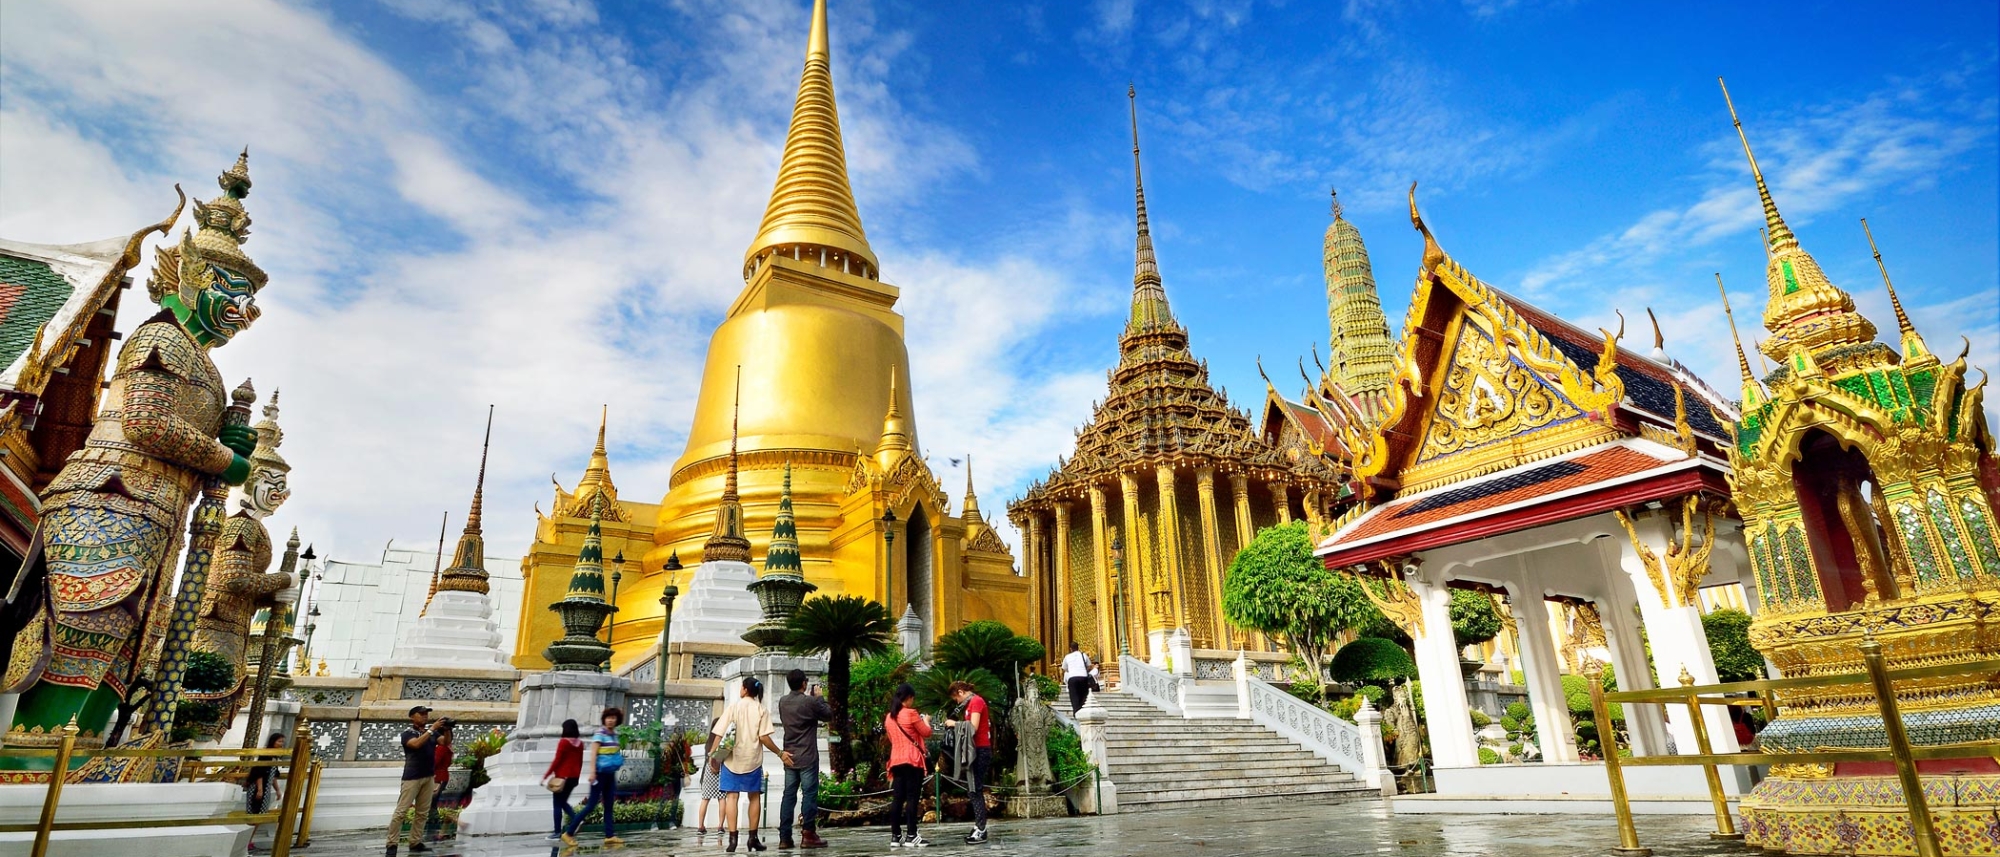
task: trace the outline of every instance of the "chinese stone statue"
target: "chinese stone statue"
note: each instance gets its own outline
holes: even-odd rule
[[[274,606],[276,595],[292,586],[292,576],[283,572],[267,573],[273,558],[273,543],[262,521],[289,497],[288,476],[290,467],[276,450],[283,436],[278,424],[277,395],[263,408],[264,419],[255,426],[257,445],[250,456],[251,474],[240,490],[239,511],[224,522],[211,576],[204,591],[192,642],[193,650],[217,653],[232,666],[234,679],[229,687],[207,692],[188,690],[185,699],[218,703],[215,717],[196,725],[196,737],[210,740],[219,737],[245,702],[254,679],[246,674],[246,650],[251,618],[258,608]]]
[[[208,351],[228,342],[257,319],[256,297],[267,276],[242,250],[251,221],[241,202],[251,188],[246,154],[218,178],[224,195],[195,205],[195,221],[176,246],[159,248],[147,290],[163,310],[133,330],[120,352],[100,410],[84,448],[72,454],[43,497],[43,513],[17,583],[39,605],[19,631],[7,669],[6,689],[21,694],[6,742],[10,746],[54,745],[58,730],[75,718],[81,747],[101,746],[105,724],[164,633],[173,584],[171,572],[190,506],[209,477],[240,486],[251,475],[256,438],[249,426],[222,428],[228,393]]]
[[[1023,696],[1014,707],[1010,717],[1011,724],[1017,737],[1017,779],[1026,795],[1047,794],[1053,776],[1048,756],[1046,742],[1056,716],[1040,700],[1037,684],[1033,681],[1023,682]]]

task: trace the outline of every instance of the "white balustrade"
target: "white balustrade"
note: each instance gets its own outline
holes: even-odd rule
[[[1302,744],[1316,755],[1352,774],[1363,783],[1392,795],[1393,779],[1383,767],[1379,719],[1370,720],[1373,729],[1365,733],[1362,727],[1340,718],[1258,678],[1248,676],[1240,686],[1248,690],[1250,715],[1253,721]],[[1373,741],[1373,753],[1369,752],[1368,741]]]
[[[1182,678],[1164,670],[1153,667],[1143,661],[1128,655],[1122,655],[1120,661],[1120,689],[1129,691],[1172,715],[1182,715],[1180,686]]]

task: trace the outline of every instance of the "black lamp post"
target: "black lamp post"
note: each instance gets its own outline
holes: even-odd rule
[[[670,631],[674,602],[680,592],[674,582],[674,575],[683,568],[676,552],[671,554],[663,569],[666,579],[659,602],[664,607],[658,654],[656,658],[657,689],[656,696],[656,729],[659,739],[658,765],[660,770],[666,770],[665,750],[671,744],[666,733],[667,726],[666,696]],[[667,802],[679,796],[679,783],[676,779],[674,792],[671,796],[663,794],[653,828],[659,829]],[[670,828],[679,826],[677,819],[669,823]]]
[[[617,605],[619,585],[622,577],[622,566],[626,563],[621,550],[614,557],[611,578],[610,604]],[[615,640],[615,633],[616,613],[612,612],[607,623],[605,641],[607,645],[612,645]],[[611,665],[608,660],[605,665],[605,671],[611,671]]]

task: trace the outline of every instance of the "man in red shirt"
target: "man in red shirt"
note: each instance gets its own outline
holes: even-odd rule
[[[975,751],[968,788],[975,826],[965,839],[969,845],[987,841],[987,804],[985,792],[992,765],[991,721],[987,701],[975,691],[970,683],[958,680],[949,687],[954,704],[963,706],[965,720],[973,727]],[[946,726],[956,728],[958,721],[947,719]]]

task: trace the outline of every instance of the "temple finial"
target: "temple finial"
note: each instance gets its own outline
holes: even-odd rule
[[[743,513],[738,492],[738,436],[741,394],[741,365],[736,370],[735,394],[732,416],[730,447],[724,489],[718,504],[715,528],[703,547],[702,560],[749,562],[749,542],[744,529]]]
[[[1760,388],[1748,362],[1746,353],[1741,341],[1730,304],[1720,274],[1716,272],[1715,277],[1728,321],[1741,376],[1742,382],[1747,390]]]
[[[831,75],[826,0],[815,0],[804,66],[780,166],[763,220],[744,257],[746,279],[755,271],[759,260],[768,254],[779,253],[873,280],[879,278],[878,263],[868,242],[850,186]]]
[[[979,509],[974,484],[972,464],[972,456],[969,452],[966,456],[966,482],[965,497],[962,509],[965,517],[971,519],[979,517]]]
[[[1446,257],[1420,213],[1415,198],[1418,182],[1413,181],[1408,192],[1409,213],[1414,228],[1422,234],[1424,239],[1424,254],[1422,260],[1422,267],[1426,271]]]
[[[1654,334],[1654,344],[1652,356],[1656,359],[1664,362],[1667,358],[1664,346],[1664,335],[1656,315],[1649,305],[1645,309],[1650,321]]]
[[[601,405],[600,423],[593,455],[602,456],[607,456],[606,441],[606,427],[608,420],[608,404]]]
[[[247,164],[248,150],[247,144],[233,165],[218,177],[218,184],[229,198],[240,200],[247,197],[252,186]]]
[[[1787,245],[1796,246],[1796,238],[1780,215],[1753,153],[1723,79],[1718,76],[1718,83],[1721,88],[1736,131],[1750,165],[1766,219],[1766,252],[1775,252]]]
[[[1895,314],[1906,358],[1912,358],[1930,353],[1908,317],[1887,271],[1881,255],[1872,236],[1872,232],[1865,217],[1860,220],[1868,240],[1873,257],[1877,264],[1882,277]]]
[[[740,418],[741,386],[741,366],[737,365],[732,410],[731,436],[728,466],[724,495],[727,500],[734,501],[738,498],[738,442]]]
[[[490,442],[491,428],[494,410],[494,405],[489,405],[489,414],[482,444],[481,462],[478,473],[475,490],[466,525],[465,533],[482,533],[483,483],[486,472]]]
[[[1172,316],[1161,281],[1152,239],[1144,193],[1136,112],[1136,88],[1128,83],[1128,101],[1132,133],[1135,185],[1136,233],[1134,291],[1128,330],[1148,329],[1172,323]]]
[[[1330,212],[1333,219],[1338,220],[1342,218],[1344,213],[1342,205],[1339,203],[1338,198],[1337,188],[1331,188],[1330,193],[1331,201]]]
[[[890,466],[898,454],[915,450],[909,435],[906,419],[900,406],[899,367],[892,366],[889,382],[889,399],[884,418],[882,433],[875,451],[878,464],[885,468]]]

